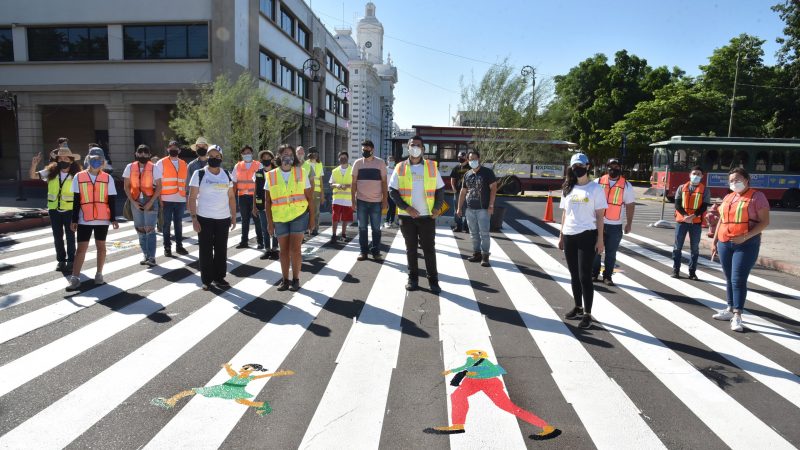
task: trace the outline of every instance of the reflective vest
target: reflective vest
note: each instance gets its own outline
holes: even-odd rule
[[[108,202],[108,192],[110,180],[110,176],[104,171],[99,172],[93,183],[88,171],[81,171],[77,176],[79,186],[80,200],[80,206],[84,221],[103,220],[110,220],[110,210]]]
[[[335,184],[347,185],[351,186],[345,189],[333,189],[333,200],[351,200],[352,197],[352,166],[348,165],[344,174],[342,174],[340,165],[332,170],[333,179]]]
[[[62,182],[60,178],[60,174],[56,174],[56,176],[48,181],[47,209],[54,210],[71,211],[73,208],[74,195],[72,192],[72,185],[73,175],[68,175]]]
[[[271,170],[267,175],[267,180],[271,202],[271,206],[273,221],[281,223],[290,222],[304,213],[308,207],[308,202],[305,195],[305,187],[307,178],[303,169],[296,166],[292,168],[288,181],[284,181],[282,170],[278,168]]]
[[[322,178],[324,174],[324,168],[322,162],[318,162],[314,164],[315,177],[314,184],[314,192],[322,193],[322,186],[323,182]],[[306,171],[306,175],[310,173],[310,168],[311,164],[309,160],[305,160],[302,165],[303,169]]]
[[[138,199],[141,192],[146,196],[152,197],[155,191],[153,185],[153,173],[154,167],[153,163],[148,161],[145,165],[144,171],[140,172],[139,162],[135,162],[131,164],[130,177],[130,191],[132,199]]]
[[[250,162],[250,167],[248,170],[244,161],[239,161],[235,167],[235,171],[237,180],[236,184],[237,188],[237,195],[240,196],[248,195],[253,196],[255,193],[255,182],[253,178],[257,170],[261,168],[261,163],[257,161]]]
[[[692,193],[689,189],[691,182],[687,182],[681,187],[682,193],[682,206],[688,215],[692,215],[699,209],[703,202],[703,198],[705,187],[703,183],[698,184]],[[684,216],[676,210],[675,213],[677,222],[683,222]],[[702,223],[702,217],[697,216],[693,218],[692,223],[697,224]]]
[[[620,176],[613,187],[610,187],[609,178],[607,174],[600,177],[599,184],[603,186],[606,195],[608,206],[605,211],[605,218],[612,220],[620,220],[621,217],[624,194],[625,187],[627,183],[624,177]]]
[[[161,160],[163,170],[161,182],[162,182],[162,187],[161,196],[178,193],[181,197],[186,197],[186,179],[188,175],[188,166],[184,161],[179,159],[179,169],[177,172],[173,163],[169,157],[166,157]]]
[[[435,200],[435,195],[437,180],[438,168],[433,160],[423,160],[425,167],[423,174],[423,183],[426,201],[428,207],[429,213],[432,213]],[[412,204],[413,180],[413,176],[409,166],[411,164],[407,160],[397,166],[395,170],[398,175],[398,190],[404,202],[410,205]],[[398,213],[402,215],[408,215],[406,211],[398,210]]]
[[[749,204],[752,198],[755,193],[755,189],[749,189],[744,193],[739,195],[738,202],[732,203],[737,193],[730,193],[724,198],[720,209],[720,218],[718,238],[720,242],[727,242],[732,238],[737,236],[746,234],[750,229]]]

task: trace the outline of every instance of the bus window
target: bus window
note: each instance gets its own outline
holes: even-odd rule
[[[431,159],[435,160],[439,158],[437,158],[438,148],[438,144],[423,144],[423,145],[425,149],[424,151],[426,160],[427,159]]]
[[[759,151],[756,155],[755,161],[755,165],[754,170],[757,171],[767,171],[768,163],[769,159],[769,155],[767,151]]]
[[[654,149],[653,156],[653,171],[665,170],[668,162],[667,151],[664,147]]]
[[[687,170],[697,165],[701,165],[702,150],[692,149],[688,151],[687,162]]]
[[[749,161],[749,152],[741,150],[737,152],[734,160],[732,164],[731,168],[739,167],[740,168],[747,168]]]
[[[451,143],[445,143],[447,144],[442,144],[442,148],[441,153],[439,159],[441,161],[455,161],[457,154],[456,145]]]
[[[796,150],[790,150],[788,160],[788,172],[800,172],[800,151]]]
[[[770,171],[775,172],[782,172],[785,170],[786,154],[784,150],[772,150],[772,157],[771,162]]]
[[[679,149],[674,152],[673,159],[673,170],[685,170],[687,167],[687,151],[683,149]]]
[[[718,163],[719,155],[717,150],[710,149],[712,150],[707,150],[705,156],[703,166],[705,170],[718,170]]]
[[[733,150],[728,149],[720,151],[720,156],[718,160],[718,164],[712,170],[718,170],[729,171],[732,167],[733,160],[734,158],[734,154]]]

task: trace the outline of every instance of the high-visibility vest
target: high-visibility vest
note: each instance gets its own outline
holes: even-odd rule
[[[54,210],[71,211],[73,208],[74,195],[72,191],[72,184],[73,176],[69,175],[61,182],[60,174],[56,174],[56,176],[48,180],[48,184],[47,209]]]
[[[333,189],[333,200],[351,200],[352,196],[352,165],[348,165],[343,175],[340,167],[337,167],[332,170],[333,179],[335,184],[346,185],[350,185],[351,187],[344,189]]]
[[[110,213],[108,193],[110,177],[106,172],[100,171],[93,183],[87,170],[85,170],[77,174],[78,180],[80,197],[80,206],[84,221],[103,220],[111,220]]]
[[[324,168],[322,162],[318,162],[314,164],[315,178],[314,183],[314,192],[322,193],[322,186],[323,182],[322,178],[324,174]],[[311,164],[309,160],[305,160],[302,166],[306,173],[306,174],[310,174],[310,168]]]
[[[261,163],[257,161],[250,162],[250,167],[248,170],[244,161],[240,161],[235,165],[235,170],[237,181],[236,183],[237,187],[237,195],[240,196],[248,195],[253,196],[255,193],[255,182],[253,178],[257,170],[261,168]]]
[[[437,180],[438,168],[434,161],[425,159],[423,162],[425,166],[423,177],[423,184],[425,193],[425,197],[429,212],[432,213],[435,200],[435,195]],[[410,168],[410,164],[407,160],[396,166],[395,170],[398,175],[398,180],[399,192],[403,201],[410,205],[412,204],[413,181],[413,176]],[[408,215],[406,211],[398,210],[398,213],[402,215]]]
[[[688,216],[693,214],[702,206],[705,187],[703,183],[698,184],[691,194],[689,188],[692,182],[688,182],[681,186],[682,194],[682,205]],[[683,222],[685,216],[676,210],[675,213],[677,222]],[[702,223],[702,217],[697,216],[693,218],[692,223],[697,224]]]
[[[603,186],[605,192],[608,205],[605,211],[605,218],[612,220],[618,220],[621,218],[622,206],[624,202],[624,190],[627,183],[624,177],[620,176],[613,187],[610,187],[609,178],[607,174],[600,177],[599,184]]]
[[[139,162],[135,162],[131,164],[130,177],[130,191],[132,199],[138,199],[141,192],[146,196],[152,197],[155,191],[153,185],[153,175],[154,165],[149,160],[145,165],[144,171],[140,172]]]
[[[186,197],[186,179],[188,175],[188,166],[184,161],[179,159],[179,168],[177,172],[174,165],[169,156],[161,159],[161,162],[163,170],[161,182],[162,182],[162,187],[161,196],[178,193],[181,197]]]
[[[720,214],[720,219],[718,237],[719,241],[726,242],[732,238],[737,236],[746,234],[750,229],[749,223],[751,219],[749,216],[749,204],[756,191],[752,188],[742,194],[738,194],[738,200],[734,205],[733,200],[737,195],[736,193],[730,193],[725,197],[719,210]]]
[[[267,175],[267,180],[271,202],[271,206],[273,221],[281,223],[290,222],[304,213],[308,207],[308,203],[305,193],[305,189],[307,178],[304,170],[300,167],[292,167],[288,181],[284,181],[283,175],[280,168],[272,169]]]

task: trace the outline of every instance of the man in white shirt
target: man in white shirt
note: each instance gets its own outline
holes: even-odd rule
[[[605,250],[603,281],[607,286],[613,286],[612,277],[616,262],[616,254],[623,235],[630,232],[635,210],[635,195],[632,185],[623,177],[619,160],[615,158],[610,158],[607,163],[608,173],[596,180],[604,189],[608,206],[605,211],[603,235]],[[593,268],[593,277],[595,281],[599,281],[601,262],[601,256],[596,254]],[[625,223],[623,231],[623,221]]]

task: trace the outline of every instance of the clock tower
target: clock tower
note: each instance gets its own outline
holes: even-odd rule
[[[368,2],[365,8],[365,16],[358,21],[356,33],[358,47],[364,54],[364,59],[373,64],[383,64],[382,54],[383,50],[383,38],[384,30],[382,25],[375,15],[375,6],[372,2]]]

